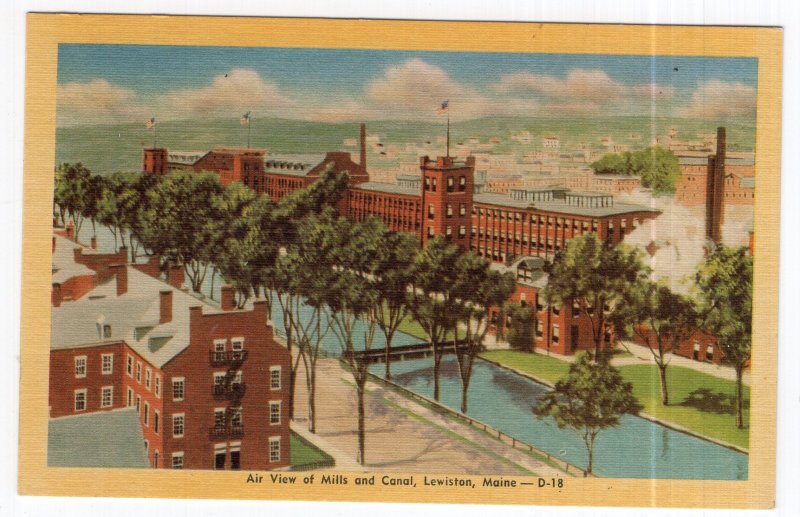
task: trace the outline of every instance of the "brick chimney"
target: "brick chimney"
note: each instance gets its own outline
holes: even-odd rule
[[[61,303],[63,299],[63,295],[61,285],[60,283],[53,283],[52,286],[51,299],[51,303],[53,307],[60,307]]]
[[[360,160],[359,164],[365,173],[367,168],[366,147],[366,126],[363,122],[360,127]]]
[[[109,270],[115,275],[116,279],[116,295],[121,296],[127,293],[128,289],[128,273],[127,266],[124,262],[123,264],[113,264],[109,266]]]
[[[66,224],[65,229],[66,233],[66,237],[71,240],[75,240],[75,227],[74,225],[71,221]]]
[[[90,241],[90,245],[91,249],[97,249],[97,240],[96,236],[92,236]]]
[[[168,282],[173,288],[179,289],[182,287],[185,280],[185,274],[182,266],[174,266],[169,268],[167,273],[168,277]]]
[[[223,285],[221,288],[221,309],[224,311],[229,311],[234,310],[235,306],[234,301],[234,290],[232,286],[228,285]]]
[[[160,312],[159,321],[160,324],[168,323],[172,321],[173,307],[173,291],[170,289],[159,291]]]

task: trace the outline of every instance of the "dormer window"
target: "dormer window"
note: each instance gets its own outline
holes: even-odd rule
[[[112,334],[111,327],[111,325],[107,324],[103,325],[103,338],[106,339],[111,338]]]

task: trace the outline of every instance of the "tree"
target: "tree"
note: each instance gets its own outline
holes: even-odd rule
[[[185,171],[178,171],[165,176],[148,194],[149,209],[147,216],[149,228],[147,247],[170,263],[183,266],[194,292],[200,293],[210,266],[215,261],[220,230],[228,224],[223,197],[223,191],[217,175],[213,173],[200,173]]]
[[[484,341],[490,325],[490,308],[501,306],[513,294],[517,281],[511,272],[502,273],[491,270],[487,261],[471,252],[460,254],[456,264],[456,280],[452,286],[453,295],[452,299],[456,302],[452,332],[454,351],[457,361],[462,388],[461,412],[466,414],[468,407],[468,392],[475,359],[484,347]],[[463,334],[463,343],[459,346],[459,329]]]
[[[650,351],[659,370],[661,383],[662,405],[669,406],[669,399],[666,372],[670,361],[669,354],[698,329],[699,317],[693,300],[686,296],[672,292],[664,282],[645,281],[633,286],[618,312],[620,321],[616,326],[638,336],[646,345]]]
[[[609,173],[640,176],[642,186],[653,189],[655,194],[674,193],[676,184],[680,175],[678,160],[674,153],[670,150],[660,146],[652,146],[645,149],[621,154],[608,153],[590,165],[595,172],[600,174]]]
[[[413,317],[420,325],[430,340],[433,356],[434,399],[438,401],[440,396],[440,367],[448,334],[456,327],[458,303],[452,288],[458,280],[457,263],[462,251],[457,246],[447,243],[441,236],[428,241],[425,248],[417,255],[413,268],[414,285],[411,291],[410,306]]]
[[[66,215],[71,218],[74,226],[76,240],[84,219],[87,203],[91,190],[91,172],[80,163],[75,164],[63,163],[57,169],[55,175],[54,201],[58,208],[62,222],[66,223]]]
[[[752,298],[753,260],[746,247],[732,248],[723,245],[716,249],[699,266],[695,276],[695,283],[702,299],[701,312],[705,319],[705,326],[715,337],[723,355],[724,362],[732,366],[736,373],[736,426],[740,429],[744,427],[743,411],[743,372],[750,360],[752,341]]]
[[[356,387],[357,403],[359,462],[365,466],[365,387],[369,372],[367,362],[357,352],[370,350],[377,328],[376,312],[383,309],[378,302],[377,276],[379,249],[382,244],[380,237],[386,230],[376,218],[370,218],[361,223],[353,223],[346,219],[338,219],[333,248],[335,256],[335,265],[327,282],[326,303],[329,308],[332,329],[339,339],[343,357],[347,362]]]
[[[377,323],[385,338],[385,379],[391,379],[391,346],[394,336],[400,325],[409,314],[409,288],[413,281],[413,267],[418,247],[417,240],[414,235],[402,232],[392,232],[384,228],[377,236],[381,241],[377,250],[376,279],[377,296],[376,301],[379,305],[374,312]]]
[[[534,329],[535,321],[535,313],[532,307],[509,302],[505,306],[504,313],[507,315],[509,322],[507,333],[507,341],[512,348],[523,351],[535,353]]]
[[[598,358],[606,347],[606,336],[610,321],[619,321],[622,304],[632,286],[646,279],[648,271],[641,261],[641,252],[629,246],[623,244],[612,246],[602,243],[595,234],[585,234],[569,240],[564,251],[557,256],[548,268],[549,278],[543,293],[548,304],[562,304],[572,303],[590,321],[594,346],[594,357]]]
[[[593,361],[589,354],[583,354],[572,364],[566,377],[556,383],[554,390],[547,393],[540,399],[534,409],[534,413],[539,419],[551,416],[559,428],[571,428],[585,444],[588,453],[587,476],[593,473],[593,452],[595,441],[599,432],[606,428],[617,426],[622,416],[626,414],[636,415],[642,408],[633,395],[632,383],[624,382],[621,373],[606,360]]]
[[[141,211],[146,205],[147,190],[140,188],[138,184],[143,174],[117,172],[106,177],[104,181],[104,187],[97,206],[96,215],[98,221],[107,226],[114,237],[115,250],[118,242],[124,247],[128,247],[127,237],[129,231],[140,223]]]

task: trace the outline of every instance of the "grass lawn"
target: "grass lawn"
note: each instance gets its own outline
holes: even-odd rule
[[[703,435],[718,439],[745,448],[749,448],[749,415],[750,391],[748,386],[743,386],[744,400],[744,418],[745,428],[740,430],[735,425],[735,382],[719,378],[684,367],[670,366],[667,370],[667,381],[670,401],[670,405],[665,407],[661,404],[660,383],[658,368],[654,365],[628,365],[620,368],[625,379],[634,385],[634,394],[643,406],[646,413],[662,420],[672,422]]]
[[[670,366],[667,370],[667,379],[671,406],[662,407],[658,368],[654,365],[627,365],[619,368],[623,377],[634,385],[634,394],[644,407],[643,411],[661,420],[672,423],[703,435],[745,448],[749,448],[749,387],[744,386],[745,429],[736,429],[734,406],[735,382],[719,378],[684,367]],[[519,370],[554,383],[568,372],[570,364],[547,355],[510,351],[491,351],[480,355],[485,358]]]
[[[334,462],[333,458],[323,451],[319,449],[295,433],[291,431],[290,440],[290,461],[292,470],[304,470],[303,467],[309,468],[312,466],[318,467],[323,466],[333,466]]]
[[[540,353],[535,354],[510,350],[496,350],[485,352],[479,355],[484,358],[530,374],[538,378],[554,383],[568,373],[569,367],[569,363]]]
[[[412,316],[409,313],[402,321],[397,330],[417,338],[428,343],[428,336],[418,322],[414,320]],[[463,337],[462,333],[461,337]]]

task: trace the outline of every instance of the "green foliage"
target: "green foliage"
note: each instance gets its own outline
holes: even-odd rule
[[[644,280],[648,274],[648,269],[641,261],[641,252],[632,247],[622,244],[613,247],[604,243],[594,234],[585,234],[570,240],[564,249],[548,267],[549,279],[543,295],[549,304],[569,304],[576,302],[591,324],[596,357],[605,349],[605,333],[610,322],[620,323],[624,302],[631,288]]]
[[[617,426],[621,417],[626,414],[638,414],[642,407],[633,395],[633,384],[624,381],[620,372],[604,360],[593,362],[589,354],[583,354],[572,364],[566,377],[556,383],[554,390],[547,393],[540,398],[533,412],[540,418],[551,416],[559,428],[569,428],[576,432],[586,445],[589,458],[587,472],[592,473],[592,453],[595,440],[599,432],[606,428]]]
[[[66,215],[70,217],[75,227],[75,236],[79,233],[84,218],[95,211],[96,197],[96,183],[91,180],[91,172],[80,163],[75,164],[63,163],[55,170],[54,202],[57,206],[62,222],[66,223]]]
[[[742,372],[751,358],[752,336],[752,300],[753,260],[746,247],[733,248],[721,246],[710,254],[698,268],[694,279],[702,300],[701,309],[705,317],[705,327],[717,338],[717,344],[722,351],[724,361],[735,368],[737,375],[737,425],[740,429],[744,426],[742,406]]]
[[[642,185],[647,188],[651,188],[655,194],[674,193],[676,184],[680,175],[678,160],[674,153],[670,150],[660,146],[652,146],[645,149],[631,152],[627,151],[621,154],[606,154],[599,160],[592,163],[591,167],[597,173],[610,173],[640,176]]]
[[[504,311],[510,322],[508,326],[507,335],[507,340],[513,349],[528,352],[535,352],[534,330],[535,318],[535,313],[532,307],[513,303],[506,303]]]

